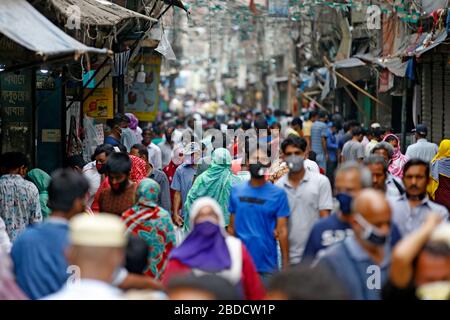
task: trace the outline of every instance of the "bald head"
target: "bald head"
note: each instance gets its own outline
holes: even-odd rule
[[[377,190],[371,189],[367,189],[360,192],[353,202],[353,214],[359,214],[371,225],[379,230],[383,234],[387,236],[390,232],[391,226],[391,210],[388,202],[384,194]],[[352,223],[352,227],[354,230],[357,237],[362,233],[364,227],[357,219],[353,219]]]

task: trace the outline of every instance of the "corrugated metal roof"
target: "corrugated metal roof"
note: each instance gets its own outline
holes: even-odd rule
[[[101,53],[108,53],[108,49],[99,49],[86,46],[68,35],[56,26],[25,0],[0,0],[0,32],[13,41],[21,46],[42,56],[48,56],[75,53],[81,54],[86,52]]]

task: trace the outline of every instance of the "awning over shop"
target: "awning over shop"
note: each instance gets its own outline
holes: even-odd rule
[[[121,6],[105,0],[43,0],[44,3],[52,5],[60,14],[64,15],[67,20],[73,12],[72,8],[79,8],[81,24],[86,25],[111,27],[117,25],[123,21],[129,19],[139,19],[147,21],[157,22],[157,20],[147,16],[128,9]]]
[[[351,58],[342,60],[333,63],[333,68],[352,81],[355,82],[368,79],[370,76],[370,70],[364,62],[359,59],[355,58]],[[338,78],[336,82],[336,88],[341,88],[347,85],[347,83]]]
[[[68,54],[98,53],[103,54],[109,53],[107,49],[99,49],[87,46],[79,42],[68,35],[52,23],[44,16],[25,0],[0,0],[0,33],[4,35],[16,43],[44,58],[51,56],[56,56]]]

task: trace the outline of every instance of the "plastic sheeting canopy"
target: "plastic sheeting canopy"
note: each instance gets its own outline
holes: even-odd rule
[[[0,33],[27,49],[37,53],[42,56],[48,56],[75,53],[81,54],[90,52],[108,54],[108,49],[99,49],[87,46],[76,40],[57,27],[25,0],[0,0]]]

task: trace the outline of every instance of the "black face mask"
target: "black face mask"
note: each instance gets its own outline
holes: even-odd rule
[[[256,164],[250,164],[249,169],[250,173],[252,178],[256,179],[260,179],[263,178],[267,167],[269,166],[265,165],[258,161]]]

